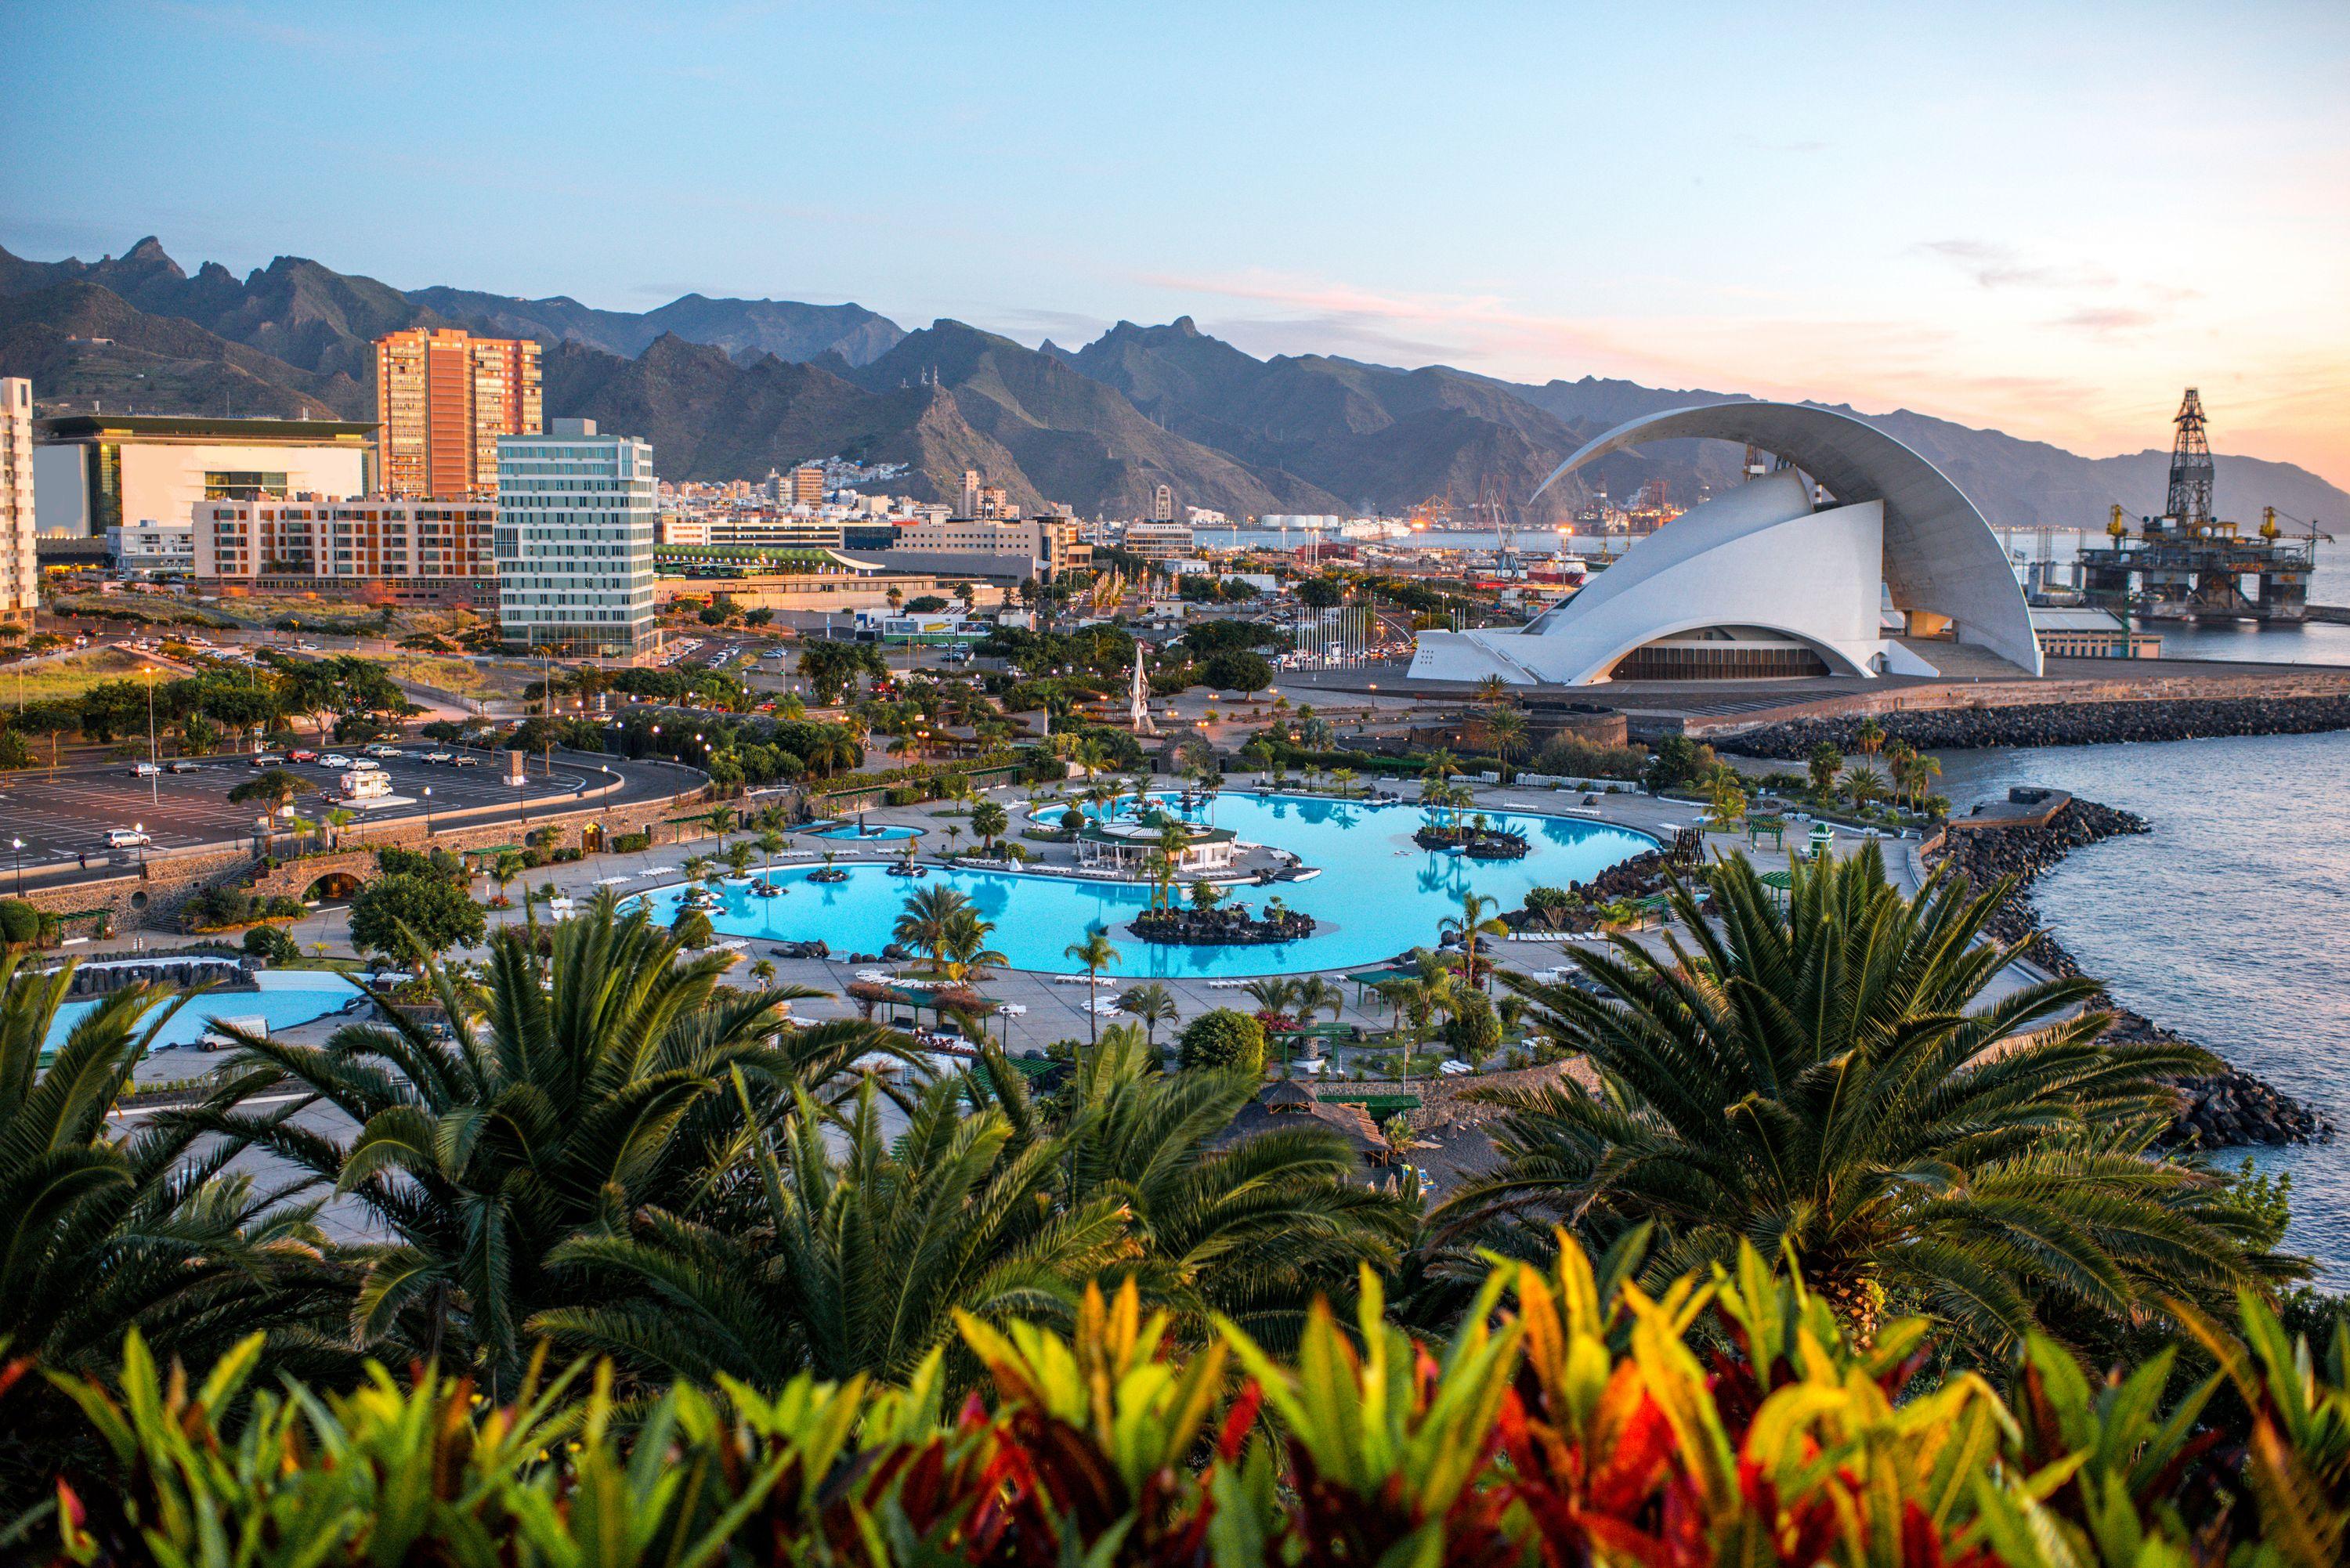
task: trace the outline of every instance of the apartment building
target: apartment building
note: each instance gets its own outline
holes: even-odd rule
[[[376,342],[381,491],[390,495],[455,500],[494,495],[497,486],[497,441],[501,437],[538,433],[543,411],[538,344],[531,340],[477,337],[463,330],[414,328],[393,332]]]
[[[35,545],[36,524],[31,382],[26,378],[0,378],[0,620],[20,624],[29,623],[37,606],[38,578]]]
[[[249,594],[307,594],[369,603],[429,605],[494,610],[498,595],[493,537],[498,509],[491,501],[421,501],[380,496],[343,498],[302,493],[284,498],[206,502],[193,509],[192,570],[199,588],[233,597]]]
[[[654,550],[658,500],[650,444],[636,438],[598,435],[594,421],[558,418],[548,434],[504,437],[498,442],[497,523],[494,533],[501,636],[510,649],[548,648],[575,656],[629,657],[652,644],[654,632]]]

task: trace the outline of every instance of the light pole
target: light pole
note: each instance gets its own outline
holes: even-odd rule
[[[422,794],[427,816],[428,842],[433,832],[432,802],[432,789],[429,784],[422,787]]]
[[[150,759],[151,770],[157,769],[158,758],[153,701],[153,667],[142,666],[141,670],[146,679],[150,734]],[[159,771],[151,771],[151,805],[159,805]]]
[[[21,852],[24,846],[24,841],[19,837],[12,837],[12,849],[15,858],[15,878],[17,896],[21,898],[23,890],[22,884]]]

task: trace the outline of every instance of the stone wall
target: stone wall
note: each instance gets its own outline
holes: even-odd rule
[[[1715,739],[1805,718],[1852,718],[1916,711],[2051,707],[2087,704],[2161,701],[2208,701],[2235,699],[2336,698],[2350,696],[2350,670],[2248,664],[2234,670],[2214,661],[2126,678],[2073,678],[1897,684],[1808,700],[1794,700],[1767,711],[1689,715],[1679,723],[1681,733]]]

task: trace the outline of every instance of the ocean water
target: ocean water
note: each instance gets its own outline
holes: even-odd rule
[[[2074,853],[2034,886],[2043,922],[2119,1001],[2325,1112],[2345,1130],[2332,1143],[2224,1152],[2230,1168],[2249,1153],[2259,1168],[2293,1175],[2293,1220],[2286,1245],[2316,1259],[2325,1287],[2350,1291],[2350,839],[2342,824],[2350,805],[2350,732],[2139,744],[1941,753],[1942,787],[1959,812],[2016,784],[2045,784],[2146,817],[2153,834],[2116,838]]]

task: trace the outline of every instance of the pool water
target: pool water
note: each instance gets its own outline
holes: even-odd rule
[[[1483,862],[1422,850],[1410,838],[1424,818],[1418,805],[1375,807],[1354,802],[1223,794],[1211,806],[1212,820],[1246,841],[1293,851],[1322,874],[1308,880],[1233,888],[1228,898],[1257,909],[1274,896],[1318,920],[1314,936],[1286,944],[1241,947],[1184,947],[1142,942],[1124,929],[1149,901],[1149,886],[931,867],[924,879],[893,877],[879,864],[848,867],[845,882],[810,883],[806,867],[771,873],[786,896],[756,898],[746,886],[721,886],[723,906],[710,912],[719,932],[755,940],[826,941],[836,953],[880,951],[911,892],[941,882],[962,891],[994,929],[991,940],[1014,969],[1066,973],[1082,971],[1064,951],[1091,930],[1107,930],[1123,959],[1110,972],[1121,978],[1215,978],[1340,970],[1373,963],[1439,940],[1440,920],[1458,914],[1464,891],[1492,898],[1494,914],[1520,908],[1528,888],[1587,880],[1607,867],[1658,846],[1652,836],[1615,825],[1552,815],[1488,812],[1491,826],[1524,833],[1534,848],[1523,860]],[[681,887],[647,893],[655,919],[674,919]]]
[[[922,829],[904,826],[877,826],[861,829],[854,823],[806,831],[806,836],[822,839],[868,842],[899,841],[922,836]]]
[[[184,1002],[157,1035],[152,1050],[193,1045],[208,1029],[213,1017],[265,1018],[272,1033],[339,1011],[361,994],[340,976],[324,971],[262,971],[254,977],[259,991],[210,992]],[[71,1000],[60,1005],[44,1046],[51,1050],[62,1044],[73,1027],[98,1006],[102,998]],[[142,1028],[157,1015],[151,1011]]]

